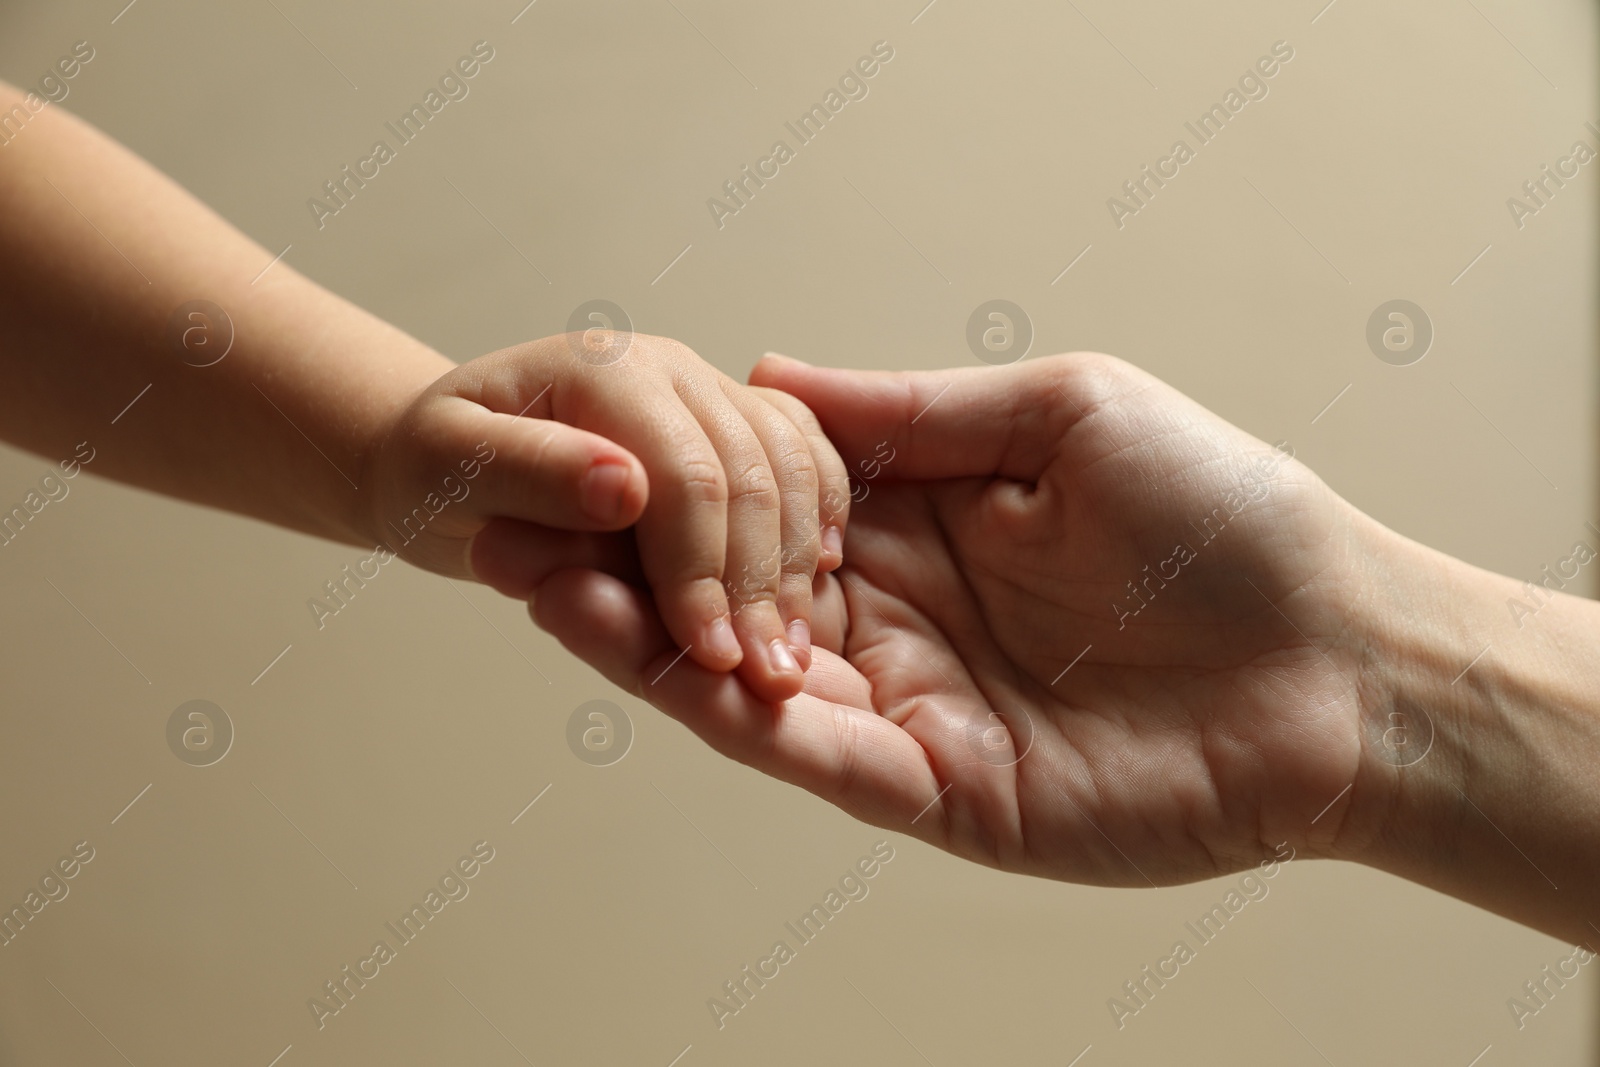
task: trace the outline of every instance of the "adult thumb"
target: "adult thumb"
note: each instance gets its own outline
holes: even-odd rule
[[[853,472],[864,462],[878,464],[893,478],[922,479],[995,476],[1034,482],[1048,465],[1066,431],[1105,396],[1107,381],[1093,370],[1099,360],[1127,366],[1111,357],[1085,353],[1058,356],[1002,367],[900,372],[848,370],[817,367],[770,352],[751,372],[750,384],[784,390],[808,405]]]

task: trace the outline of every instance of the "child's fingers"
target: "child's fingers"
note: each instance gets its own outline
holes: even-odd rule
[[[709,670],[731,671],[745,656],[734,627],[723,583],[728,535],[729,481],[721,452],[675,392],[653,390],[643,395],[649,409],[634,411],[630,419],[616,422],[613,433],[637,453],[649,476],[652,503],[635,526],[640,563],[665,627],[686,653]]]
[[[797,398],[780,390],[760,387],[749,389],[784,414],[806,439],[818,477],[816,523],[820,530],[820,551],[818,569],[825,573],[837,569],[843,561],[843,537],[848,521],[851,498],[848,470],[813,412]]]
[[[785,415],[752,391],[728,382],[727,390],[730,400],[749,424],[766,453],[775,478],[780,501],[781,544],[776,557],[768,563],[767,569],[778,568],[777,607],[788,645],[802,669],[809,667],[811,647],[811,593],[820,553],[820,530],[817,524],[818,502],[818,474],[809,445],[802,434]]]
[[[760,698],[778,702],[798,693],[803,685],[802,668],[790,648],[777,605],[782,551],[781,500],[771,461],[751,423],[716,383],[680,378],[676,383],[678,395],[705,432],[725,471],[727,528],[723,579],[732,589],[733,629],[745,654],[740,667],[741,678]]]
[[[440,395],[429,438],[419,443],[425,452],[416,468],[425,472],[431,465],[452,473],[465,462],[478,467],[470,498],[469,510],[480,517],[503,516],[563,529],[589,531],[624,529],[634,523],[643,511],[649,494],[645,468],[627,449],[599,435],[557,422],[493,412],[467,399]]]

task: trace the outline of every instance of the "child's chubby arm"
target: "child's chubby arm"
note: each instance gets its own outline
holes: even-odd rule
[[[550,574],[573,565],[604,569],[648,584],[663,622],[686,655],[713,671],[734,669],[757,696],[777,702],[798,693],[809,658],[812,579],[838,565],[850,497],[845,468],[808,409],[784,393],[742,386],[676,341],[652,336],[590,332],[541,339],[478,358],[438,378],[386,426],[365,467],[374,536],[414,563],[446,575],[476,578],[511,596],[527,599]]]
[[[526,598],[546,575],[572,565],[602,566],[647,581],[670,632],[696,661],[716,671],[735,669],[756,695],[776,701],[798,693],[809,656],[808,618],[812,575],[837,565],[848,497],[845,470],[805,408],[789,396],[741,387],[673,341],[595,331],[532,342],[461,365],[318,285],[241,233],[140,158],[64,110],[0,83],[0,114],[11,118],[0,139],[0,438],[54,461],[93,460],[90,472],[350,544],[384,544],[421,566]],[[43,534],[0,540],[10,560]]]

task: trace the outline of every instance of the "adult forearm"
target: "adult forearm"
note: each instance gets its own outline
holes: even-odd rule
[[[1533,585],[1484,571],[1380,529],[1372,537],[1384,547],[1373,555],[1373,595],[1362,613],[1373,622],[1373,689],[1367,709],[1365,753],[1341,840],[1362,860],[1575,943],[1600,940],[1600,808],[1600,604],[1558,590],[1593,553],[1587,544]]]
[[[133,154],[54,105],[31,117],[24,133],[0,149],[0,435],[51,460],[71,457],[82,440],[95,450],[92,472],[331,538],[361,543],[372,538],[362,482],[363,464],[380,429],[422,388],[455,365],[445,357],[297,274],[266,251]],[[205,315],[178,315],[180,306],[203,299],[223,308],[232,325]],[[0,84],[0,112],[23,100],[16,90]]]

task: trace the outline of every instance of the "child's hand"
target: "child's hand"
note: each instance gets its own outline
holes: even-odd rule
[[[797,694],[809,662],[811,592],[814,575],[838,567],[850,496],[846,470],[808,409],[786,394],[743,386],[669,339],[592,331],[531,342],[475,359],[438,379],[389,425],[362,474],[379,538],[412,563],[452,577],[473,577],[523,600],[555,570],[577,565],[640,575],[652,590],[660,616],[673,638],[697,662],[713,671],[734,669],[758,696],[775,702]],[[625,537],[606,534],[635,525],[636,558]]]

